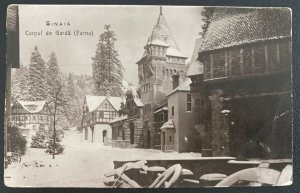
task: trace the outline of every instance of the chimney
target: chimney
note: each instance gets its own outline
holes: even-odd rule
[[[179,77],[181,77],[177,74],[175,74],[172,76],[173,82],[173,89],[174,89],[179,86]]]

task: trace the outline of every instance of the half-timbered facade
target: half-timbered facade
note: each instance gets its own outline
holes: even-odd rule
[[[205,119],[201,119],[201,124],[206,132],[205,137],[211,140],[205,140],[206,150],[210,149],[213,156],[219,156],[228,155],[240,157],[273,158],[290,158],[291,154],[291,68],[292,61],[291,54],[291,17],[289,9],[258,9],[236,8],[225,9],[215,8],[213,16],[199,50],[198,60],[204,64],[204,74],[188,74],[192,81],[192,91],[200,87],[204,89],[206,94],[204,101],[206,105],[202,113],[206,115]]]
[[[25,136],[26,135],[31,140],[31,136],[35,135],[37,131],[42,131],[46,133],[44,134],[48,134],[50,130],[51,118],[51,114],[49,110],[49,108],[45,100],[43,101],[23,101],[19,100],[13,104],[11,108],[11,110],[10,123],[19,127],[22,128],[21,130]]]
[[[102,143],[106,143],[111,140],[112,136],[112,131],[109,122],[113,120],[117,115],[118,111],[121,106],[122,99],[121,97],[103,96],[98,96],[86,95],[85,97],[83,109],[82,125],[83,133],[83,139],[93,143],[94,142]]]

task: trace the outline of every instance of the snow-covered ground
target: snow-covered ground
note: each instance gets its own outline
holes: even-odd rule
[[[81,134],[74,129],[73,129],[66,133],[62,143],[65,147],[64,155],[56,155],[55,159],[52,159],[52,155],[46,154],[43,149],[38,149],[28,148],[26,155],[22,157],[22,162],[19,164],[9,166],[5,171],[4,176],[6,185],[12,187],[84,187],[105,187],[103,183],[104,174],[112,170],[114,160],[128,160],[171,159],[192,159],[201,157],[201,154],[193,153],[179,153],[175,152],[169,153],[164,153],[158,150],[142,149],[122,149],[99,145],[81,141]],[[42,165],[42,167],[35,167],[35,165]]]

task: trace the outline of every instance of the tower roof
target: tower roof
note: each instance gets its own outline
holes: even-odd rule
[[[172,53],[177,53],[178,55],[178,57],[184,57],[181,53],[180,49],[179,49],[174,37],[170,29],[167,24],[166,20],[163,14],[162,7],[160,7],[160,13],[157,21],[153,28],[153,29],[147,41],[146,46],[149,45],[156,45],[165,46],[171,48],[172,50],[176,50],[176,52],[173,51]]]

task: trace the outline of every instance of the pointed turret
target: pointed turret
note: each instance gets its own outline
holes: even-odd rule
[[[155,45],[164,47],[168,47],[166,54],[168,55],[185,58],[181,52],[170,29],[163,14],[162,6],[160,6],[160,13],[157,21],[153,28],[152,32],[148,38],[145,48],[150,45]]]

